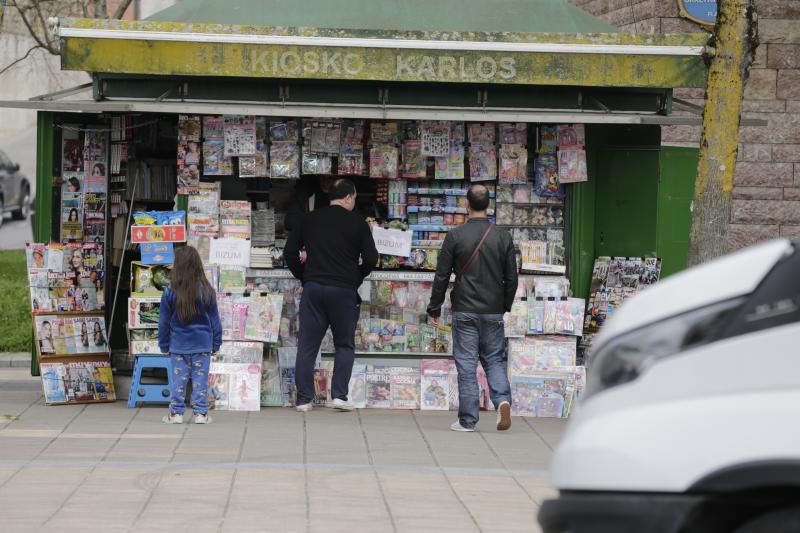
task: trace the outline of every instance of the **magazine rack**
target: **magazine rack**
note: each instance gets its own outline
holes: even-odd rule
[[[46,405],[111,402],[116,400],[108,346],[104,314],[101,310],[88,312],[68,312],[32,313],[34,342],[37,356],[40,363],[42,384]],[[100,324],[99,328],[89,328],[90,324]],[[75,332],[75,326],[82,328]]]

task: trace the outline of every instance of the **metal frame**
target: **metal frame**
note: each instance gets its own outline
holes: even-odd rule
[[[375,104],[371,105],[320,103],[262,102],[234,102],[143,99],[109,99],[98,102],[81,100],[69,101],[0,101],[0,107],[31,109],[51,111],[97,113],[109,112],[126,113],[138,112],[147,113],[232,114],[274,116],[291,116],[303,118],[354,118],[380,120],[438,120],[557,123],[678,125],[702,125],[702,116],[667,116],[656,114],[548,110],[529,108],[409,106]],[[765,126],[768,122],[763,119],[752,119],[742,118],[741,126]]]
[[[705,50],[705,46],[665,45],[598,44],[561,43],[540,43],[433,40],[298,36],[243,34],[178,32],[127,30],[66,27],[59,27],[56,32],[60,38],[88,38],[155,41],[277,45],[400,49],[517,52],[585,54],[638,55],[682,56],[702,56]]]

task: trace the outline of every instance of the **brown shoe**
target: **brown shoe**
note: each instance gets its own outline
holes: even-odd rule
[[[497,420],[496,429],[499,431],[503,431],[508,430],[511,426],[512,422],[511,420],[510,403],[506,401],[502,401],[497,410]]]

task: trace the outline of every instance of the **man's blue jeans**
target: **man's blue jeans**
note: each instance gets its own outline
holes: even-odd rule
[[[511,402],[510,386],[503,360],[504,348],[504,327],[502,314],[485,314],[453,312],[453,352],[458,375],[459,399],[459,421],[464,428],[473,428],[479,419],[480,393],[476,375],[478,360],[482,364],[487,376],[491,399],[496,408],[503,401]]]

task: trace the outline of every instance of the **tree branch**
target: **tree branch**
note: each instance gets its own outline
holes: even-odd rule
[[[28,58],[33,51],[40,48],[45,48],[40,45],[36,45],[31,48],[21,57],[17,59],[1,69],[0,70],[0,75],[4,74],[5,72],[9,70],[17,64],[23,61]]]
[[[23,22],[32,38],[35,40],[38,46],[44,48],[50,52],[51,54],[58,55],[58,52],[52,49],[47,42],[43,42],[34,29],[31,23],[28,19],[25,13],[28,9],[20,7],[18,3],[14,2],[13,6],[16,8]]]
[[[131,4],[132,0],[123,0],[118,6],[117,10],[115,12],[112,17],[114,19],[121,19],[124,15],[125,12]]]

